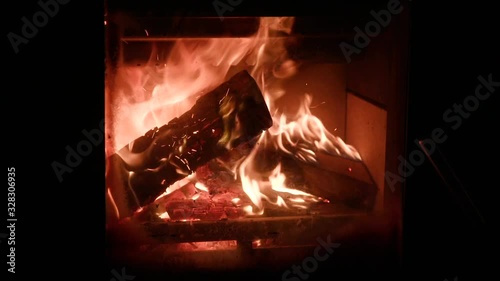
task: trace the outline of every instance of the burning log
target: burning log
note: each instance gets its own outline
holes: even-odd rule
[[[187,176],[210,160],[223,155],[232,148],[248,142],[265,130],[272,126],[272,119],[259,87],[247,71],[241,71],[216,88],[200,97],[190,110],[159,128],[155,127],[128,145],[124,147],[108,159],[109,168],[107,178],[108,186],[115,191],[113,196],[117,196],[127,200],[130,205],[140,207],[147,205],[164,192],[169,185]]]

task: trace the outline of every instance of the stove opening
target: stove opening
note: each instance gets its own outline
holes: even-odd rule
[[[167,272],[191,272],[196,269],[222,272],[242,269],[271,268],[284,270],[310,256],[321,241],[337,242],[340,252],[359,252],[349,249],[349,239],[374,232],[380,235],[377,241],[398,251],[397,237],[401,221],[400,190],[390,191],[384,173],[396,163],[385,160],[403,151],[404,111],[400,106],[405,98],[402,61],[393,62],[391,56],[404,56],[404,45],[393,37],[402,31],[395,27],[376,38],[360,53],[347,58],[339,44],[346,41],[352,44],[356,34],[349,24],[322,18],[294,17],[201,17],[155,16],[128,11],[109,9],[106,15],[106,167],[106,212],[107,254],[112,263]]]

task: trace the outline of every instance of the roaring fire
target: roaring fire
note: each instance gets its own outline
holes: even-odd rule
[[[225,81],[229,74],[241,69],[247,69],[259,86],[266,100],[267,105],[273,116],[274,126],[261,134],[257,143],[252,150],[232,167],[235,179],[240,181],[243,191],[251,201],[251,205],[241,206],[248,215],[263,215],[265,207],[264,202],[286,208],[306,208],[312,202],[325,201],[322,198],[288,186],[280,163],[266,173],[259,170],[257,160],[260,147],[271,147],[300,161],[312,163],[316,162],[316,152],[323,152],[359,160],[362,159],[354,147],[347,144],[339,137],[334,135],[326,129],[320,119],[313,115],[310,110],[312,97],[306,93],[298,111],[293,115],[282,113],[276,105],[276,100],[286,94],[280,83],[285,78],[292,77],[297,71],[297,64],[288,58],[282,34],[290,34],[294,23],[294,17],[262,17],[260,21],[260,27],[254,36],[242,38],[179,39],[175,41],[166,61],[158,61],[157,50],[153,50],[150,61],[146,66],[123,66],[119,69],[116,83],[123,85],[117,93],[118,97],[112,105],[112,129],[114,142],[106,148],[108,156],[112,154],[153,127],[160,127],[188,110],[194,105],[196,98]],[[173,192],[189,182],[194,183],[198,192],[208,192],[208,188],[196,180],[196,175],[192,174],[171,186],[157,200]],[[158,216],[166,219],[171,218],[166,211]],[[241,202],[240,197],[230,200],[235,204]],[[196,200],[199,195],[190,199]]]

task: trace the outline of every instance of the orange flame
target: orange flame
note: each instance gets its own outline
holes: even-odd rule
[[[237,66],[253,67],[253,77],[261,76],[263,61],[269,59],[271,54],[266,52],[265,46],[273,42],[268,39],[269,28],[289,29],[290,21],[293,22],[293,18],[262,18],[261,27],[254,37],[236,38],[216,38],[180,39],[176,40],[165,62],[159,62],[156,49],[151,53],[150,62],[145,66],[119,66],[115,83],[121,86],[116,92],[117,97],[112,108],[113,122],[111,129],[114,133],[114,141],[111,147],[106,148],[108,155],[113,153],[152,128],[161,126],[190,109],[199,95],[204,93],[224,82],[231,69]],[[276,74],[284,75],[277,69]]]
[[[298,116],[295,120],[291,120],[284,114],[276,114],[273,116],[274,122],[273,126],[266,132],[265,142],[270,142],[282,151],[295,157],[305,162],[316,162],[316,151],[320,151],[348,157],[358,161],[362,158],[354,147],[345,143],[341,138],[330,133],[324,126],[320,119],[312,114],[310,110],[312,99],[311,95],[306,94],[296,115]]]
[[[286,179],[285,174],[281,172],[281,164],[278,164],[266,177],[253,166],[257,163],[255,160],[258,150],[258,146],[256,146],[246,158],[241,163],[238,168],[238,175],[241,181],[242,187],[244,191],[248,196],[257,209],[255,212],[252,207],[244,210],[249,214],[259,213],[264,210],[263,199],[272,204],[282,207],[289,207],[283,198],[292,199],[293,205],[307,204],[313,202],[317,202],[321,200],[321,198],[305,192],[287,187],[285,183]],[[261,140],[265,137],[265,133],[261,135]]]
[[[260,136],[258,143],[271,146],[304,162],[316,162],[316,152],[321,151],[360,160],[361,158],[356,149],[328,131],[319,119],[310,112],[312,97],[306,94],[300,108],[293,118],[285,114],[279,114],[275,104],[276,100],[287,93],[278,84],[283,79],[293,76],[297,71],[296,63],[288,58],[283,37],[275,34],[290,34],[294,23],[294,17],[261,17],[259,29],[254,36],[242,38],[221,38],[179,39],[175,41],[168,58],[165,62],[158,62],[158,57],[154,51],[151,55],[151,63],[145,66],[121,66],[118,72],[117,83],[123,86],[118,91],[119,98],[113,109],[113,121],[114,143],[106,150],[112,153],[138,137],[153,127],[160,127],[191,108],[197,97],[222,83],[230,73],[236,69],[246,68],[258,84],[273,115],[274,125]],[[307,208],[308,204],[324,200],[317,196],[286,186],[286,175],[282,173],[280,164],[265,175],[255,168],[259,144],[233,168],[236,178],[241,181],[242,188],[254,206],[244,206],[245,212],[250,215],[262,215],[264,211],[264,201],[282,207]],[[175,183],[162,195],[158,199],[179,188],[189,181],[194,182],[196,188],[202,192],[208,192],[207,188],[196,180],[196,175],[192,174],[180,182]],[[229,108],[224,108],[224,114],[231,110],[229,103]],[[233,203],[238,203],[240,198],[234,198]],[[168,214],[162,213],[161,217],[168,218]],[[222,144],[227,143],[223,137]]]

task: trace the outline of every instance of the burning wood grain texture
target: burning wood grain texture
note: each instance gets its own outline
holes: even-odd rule
[[[232,148],[246,142],[250,141],[272,125],[272,119],[259,87],[247,71],[241,71],[213,90],[200,97],[191,109],[160,128],[154,128],[125,147],[108,159],[109,170],[107,180],[111,186],[119,184],[122,188],[122,194],[129,202],[130,206],[144,206],[150,203],[165,191],[168,186],[185,177],[210,160],[222,155]]]
[[[375,206],[376,197],[379,193],[379,189],[365,164],[362,160],[356,160],[320,152],[317,155],[318,162],[314,165],[310,165],[299,162],[296,162],[301,168],[303,176],[308,186],[312,192],[330,200],[334,204],[340,203],[350,208],[354,208],[364,211],[372,211]]]

